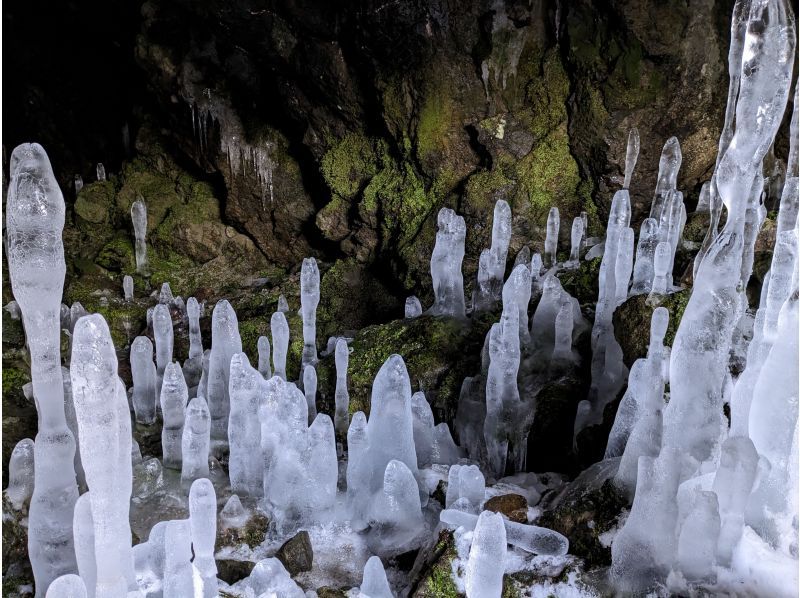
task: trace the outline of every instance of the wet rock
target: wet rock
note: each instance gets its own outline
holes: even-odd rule
[[[649,344],[650,328],[652,313],[656,306],[651,306],[646,303],[648,295],[644,294],[631,297],[616,309],[613,318],[615,336],[623,351],[623,361],[629,369],[635,360],[646,355]],[[671,346],[680,321],[691,294],[691,289],[684,289],[665,296],[659,306],[667,307],[669,314],[669,322],[664,341],[665,345]]]
[[[527,523],[527,510],[528,506],[527,501],[524,497],[518,494],[506,494],[493,497],[485,502],[483,509],[497,513],[501,513],[513,521],[520,523]]]
[[[303,530],[287,541],[279,548],[275,555],[283,564],[288,572],[293,576],[305,571],[310,571],[313,564],[313,551],[309,535],[307,531]]]
[[[217,577],[222,580],[231,585],[249,576],[255,566],[255,562],[230,559],[216,559],[217,569]]]
[[[611,561],[610,538],[601,536],[616,526],[620,512],[629,505],[623,494],[614,487],[611,479],[616,472],[618,458],[597,463],[583,472],[572,482],[556,495],[549,498],[543,506],[544,512],[535,524],[558,531],[567,537],[570,543],[570,553],[584,559],[587,568],[609,565]]]

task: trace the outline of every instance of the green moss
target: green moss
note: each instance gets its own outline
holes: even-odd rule
[[[432,552],[426,574],[414,592],[415,598],[456,598],[460,596],[452,576],[452,560],[457,557],[452,531],[444,530],[440,532],[438,541]]]
[[[148,231],[153,231],[163,220],[171,206],[181,203],[181,199],[177,193],[175,180],[157,170],[149,161],[141,158],[136,158],[123,166],[122,177],[123,183],[116,197],[117,206],[122,214],[129,215],[131,204],[141,195],[147,207]]]
[[[95,224],[101,224],[109,221],[114,205],[115,190],[114,185],[110,180],[94,182],[83,187],[77,197],[74,206],[74,210],[79,217],[88,223]]]
[[[537,210],[548,210],[552,206],[557,205],[563,214],[577,215],[583,206],[578,194],[578,187],[581,181],[577,165],[569,150],[569,140],[567,135],[566,126],[562,124],[554,130],[530,153],[517,164],[517,174],[523,190],[526,194],[532,207]]]
[[[351,133],[344,137],[325,154],[321,161],[321,169],[323,177],[332,191],[347,199],[352,199],[359,191],[365,182],[376,173],[377,163],[374,150],[369,139],[360,133]]]
[[[256,363],[257,357],[257,341],[260,336],[266,336],[271,338],[270,320],[271,316],[264,316],[243,321],[239,320],[239,331],[241,338],[243,351],[247,354],[252,363]]]
[[[534,136],[536,142],[542,140],[556,127],[567,120],[566,100],[569,95],[569,81],[561,62],[560,56],[554,48],[545,53],[542,63],[540,72],[530,77],[525,88],[526,109],[517,112],[520,118],[527,128]]]
[[[416,131],[416,142],[417,154],[423,162],[433,158],[437,154],[446,152],[448,144],[447,136],[453,117],[453,100],[442,86],[430,86],[420,109]]]
[[[95,261],[97,265],[109,270],[131,274],[135,272],[136,263],[133,243],[129,236],[123,235],[118,235],[103,246]]]
[[[581,304],[591,304],[596,303],[599,291],[598,284],[599,271],[602,258],[601,256],[589,261],[581,260],[578,269],[563,270],[558,273],[558,277],[564,288],[569,294],[578,299]]]
[[[23,370],[18,368],[8,367],[4,367],[0,375],[2,378],[2,389],[4,397],[20,399],[24,399],[22,392],[22,386],[31,381],[29,372]]]

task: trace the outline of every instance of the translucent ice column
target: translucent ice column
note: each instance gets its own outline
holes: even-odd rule
[[[157,371],[153,359],[153,344],[147,336],[138,336],[131,345],[130,354],[130,361],[133,384],[133,394],[132,401],[137,423],[150,424],[155,423],[156,415],[156,407],[158,398],[157,383]]]
[[[494,475],[499,478],[504,475],[507,460],[510,456],[514,466],[517,470],[524,465],[524,457],[526,450],[521,446],[522,442],[519,418],[520,398],[517,383],[517,377],[520,361],[520,347],[518,325],[518,313],[515,308],[503,311],[500,322],[493,325],[489,334],[489,346],[490,362],[486,385],[486,417],[483,430],[487,449],[489,464]]]
[[[46,598],[87,598],[87,590],[83,580],[78,575],[72,574],[66,574],[56,579],[50,586],[47,591]]]
[[[623,189],[629,189],[632,176],[637,161],[640,148],[640,141],[638,129],[634,126],[629,132],[627,144],[624,176]]]
[[[479,310],[490,309],[500,297],[505,273],[507,256],[511,235],[512,216],[510,207],[506,201],[501,199],[496,202],[494,209],[492,231],[491,247],[480,254],[478,281],[478,286],[474,302],[474,309]]]
[[[631,295],[635,295],[647,293],[651,291],[654,274],[654,260],[656,248],[658,241],[658,224],[656,220],[652,218],[646,218],[641,224],[634,265],[632,286],[630,291]]]
[[[316,418],[317,413],[316,404],[316,397],[318,380],[315,367],[312,365],[307,365],[303,370],[303,389],[308,406],[309,420],[312,421]]]
[[[271,360],[271,352],[269,338],[265,336],[260,336],[257,341],[258,361],[258,370],[264,379],[268,379],[272,377]]]
[[[342,337],[336,341],[335,350],[336,382],[335,393],[335,412],[334,419],[336,432],[342,436],[346,435],[349,422],[349,395],[347,385],[347,377],[349,357],[349,349],[346,341]]]
[[[173,596],[177,597],[188,596],[195,596],[194,589],[192,562],[192,540],[190,520],[174,520],[168,522],[164,536],[165,556],[163,591],[163,597]]]
[[[155,342],[156,359],[158,386],[160,390],[166,367],[172,362],[174,339],[173,325],[169,307],[164,304],[159,304],[155,306],[153,314],[153,331]]]
[[[20,510],[29,502],[34,490],[34,441],[27,438],[18,442],[13,449],[9,462],[8,469],[9,483],[6,493],[13,508]]]
[[[433,414],[429,404],[423,392],[417,392],[412,395],[411,401],[412,405],[413,425],[414,443],[417,456],[417,462],[419,467],[430,465],[432,458],[432,451],[434,427],[435,423]]]
[[[399,355],[391,355],[380,369],[374,381],[372,390],[370,414],[367,430],[368,443],[370,447],[368,457],[372,469],[371,488],[373,492],[379,490],[383,484],[386,467],[391,460],[398,460],[405,464],[413,474],[417,474],[417,460],[414,443],[413,428],[413,417],[411,407],[411,385],[404,361]]]
[[[199,320],[201,315],[200,307],[198,302],[194,297],[190,297],[187,301],[186,306],[189,325],[189,359],[201,359],[203,353],[202,340]]]
[[[422,309],[421,304],[419,300],[416,296],[411,296],[406,299],[404,311],[404,318],[414,318],[419,317],[422,313]]]
[[[131,206],[131,218],[133,223],[135,240],[135,247],[136,269],[137,273],[144,275],[148,274],[147,248],[146,244],[147,222],[147,209],[143,200],[140,196]]]
[[[283,312],[277,311],[271,316],[271,327],[273,351],[273,355],[274,375],[286,380],[286,359],[288,350],[289,336],[289,329],[287,320]]]
[[[252,368],[244,353],[237,353],[232,357],[230,369],[230,393],[231,407],[228,434],[228,441],[230,449],[229,464],[229,472],[232,491],[240,495],[249,496],[261,496],[263,492],[263,458],[260,451],[261,435],[258,413],[261,386],[263,380],[256,370]]]
[[[189,521],[194,558],[193,565],[199,571],[203,584],[203,598],[214,598],[218,595],[217,580],[217,568],[214,556],[217,524],[216,503],[216,494],[212,484],[206,477],[193,481],[189,493]]]
[[[78,495],[74,465],[75,441],[66,423],[60,357],[60,307],[66,268],[62,239],[65,208],[63,198],[44,149],[36,143],[19,145],[12,153],[9,166],[10,178],[6,207],[6,247],[12,291],[21,311],[31,357],[31,378],[39,419],[39,429],[35,439],[35,482],[29,515],[28,547],[38,597],[44,596],[48,586],[56,577],[76,571],[72,532],[72,510]]]
[[[546,237],[544,245],[546,267],[555,267],[557,260],[557,250],[560,222],[560,218],[558,208],[552,207],[548,215],[546,230]]]
[[[181,442],[188,399],[188,389],[181,369],[178,363],[174,362],[167,365],[161,390],[160,400],[163,419],[162,442],[163,466],[172,469],[181,469]]]
[[[584,232],[584,223],[582,217],[577,217],[573,219],[571,231],[571,246],[569,259],[566,265],[570,267],[577,267],[580,262],[580,254]]]
[[[719,506],[717,496],[714,492],[706,491],[698,491],[694,499],[694,505],[684,521],[679,534],[677,548],[677,566],[686,580],[691,582],[716,581],[716,574],[713,569],[716,558],[717,543],[720,532],[720,525]]]
[[[520,344],[527,345],[530,340],[530,333],[528,325],[528,309],[531,295],[530,272],[527,264],[521,264],[516,266],[503,287],[502,295],[503,301],[503,309],[516,309],[518,314],[518,332]]]
[[[507,547],[506,532],[502,517],[499,513],[484,511],[479,515],[473,534],[473,538],[466,570],[466,594],[468,598],[500,598],[502,593],[504,568]]]
[[[129,483],[121,478],[126,474],[130,476],[130,471],[120,470],[121,448],[125,443],[121,436],[124,432],[120,416],[122,411],[117,404],[127,412],[127,402],[118,390],[117,358],[107,325],[102,316],[96,314],[80,319],[74,333],[70,372],[79,431],[82,462],[90,492],[94,531],[95,554],[97,566],[97,587],[96,596],[109,598],[126,595],[128,587],[126,579],[126,560],[122,557],[125,544],[129,553],[131,539],[127,514],[130,491],[123,490]],[[128,428],[127,452],[124,456],[130,466],[130,433]]]
[[[190,401],[186,409],[186,417],[183,428],[181,440],[181,478],[182,484],[187,485],[195,480],[209,475],[210,433],[210,416],[207,404],[203,397],[198,396]]]
[[[300,279],[301,293],[301,309],[303,325],[303,336],[304,344],[302,356],[301,367],[310,364],[315,364],[317,360],[316,337],[316,311],[320,296],[320,274],[315,258],[304,258],[302,266]]]
[[[370,598],[393,598],[393,594],[390,589],[384,568],[380,558],[376,556],[372,556],[367,561],[364,568],[363,579],[360,588],[360,596],[366,596]]]
[[[448,208],[442,208],[438,215],[438,230],[435,244],[431,259],[431,273],[435,298],[434,304],[429,311],[433,315],[447,315],[461,318],[465,317],[465,304],[461,266],[465,250],[466,226],[463,217],[459,216],[452,210]]]
[[[133,300],[134,292],[134,282],[132,276],[126,275],[123,279],[123,292],[125,301],[128,302]]]
[[[211,433],[212,451],[216,452],[227,446],[228,428],[228,421],[230,408],[229,385],[230,367],[232,355],[243,352],[238,326],[238,321],[235,311],[227,300],[221,300],[215,305],[212,315],[212,345],[209,364],[207,399],[211,420]]]

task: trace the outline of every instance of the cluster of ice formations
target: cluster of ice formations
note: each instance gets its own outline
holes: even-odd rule
[[[305,596],[272,549],[301,529],[333,551],[342,538],[357,538],[346,548],[358,556],[357,575],[349,574],[353,595],[384,598],[402,589],[380,560],[429,546],[440,526],[451,527],[462,546],[462,584],[468,598],[500,597],[508,564],[529,558],[565,559],[569,540],[553,530],[512,521],[485,509],[488,496],[510,484],[536,498],[544,491],[535,474],[524,474],[537,394],[549,381],[574,375],[582,359],[575,342],[590,329],[577,300],[564,289],[557,274],[602,255],[591,336],[591,389],[577,409],[573,435],[578,446],[584,429],[600,422],[608,404],[622,393],[601,468],[633,505],[612,540],[609,582],[620,593],[724,591],[750,581],[767,595],[784,595],[797,584],[798,320],[798,98],[791,122],[791,146],[780,199],[772,264],[753,315],[743,291],[752,273],[756,238],[765,218],[763,165],[787,105],[796,36],[791,12],[782,0],[737,1],[732,25],[731,88],[716,170],[702,190],[699,211],[709,210],[709,230],[694,263],[694,285],[671,348],[664,344],[671,316],[661,302],[676,290],[674,266],[687,213],[677,182],[682,153],[676,137],[664,145],[653,203],[635,238],[629,189],[639,152],[638,131],[629,131],[623,186],[613,197],[605,239],[589,239],[587,214],[572,215],[569,259],[558,262],[559,211],[549,211],[542,254],[524,246],[505,277],[512,232],[512,210],[503,199],[495,203],[491,246],[482,252],[472,301],[468,310],[461,271],[466,235],[465,219],[446,207],[440,211],[431,267],[434,301],[427,314],[455,318],[468,326],[471,316],[503,307],[486,337],[478,371],[463,381],[454,427],[458,445],[421,390],[415,393],[402,355],[390,355],[374,378],[369,413],[350,413],[348,339],[333,336],[321,356],[333,354],[336,380],[332,416],[317,412],[316,308],[320,300],[320,273],[314,258],[304,260],[299,278],[303,349],[299,371],[286,371],[290,334],[283,295],[271,320],[271,336],[257,339],[257,368],[244,353],[235,310],[224,298],[213,306],[210,349],[204,351],[199,325],[204,308],[191,296],[185,304],[164,283],[150,315],[154,340],[137,336],[130,346],[130,406],[107,323],[78,304],[62,306],[64,201],[43,148],[35,144],[20,145],[11,155],[6,230],[12,288],[31,352],[31,395],[40,417],[37,438],[19,441],[11,456],[6,494],[12,510],[28,511],[29,553],[38,596],[217,596],[221,590],[236,596]],[[214,548],[218,530],[244,527],[257,510],[270,520],[265,542],[250,554],[256,563],[250,575],[231,586],[218,579]],[[612,325],[616,309],[637,294],[653,307],[648,352],[627,370]],[[234,173],[244,168],[243,151],[220,106],[209,101],[198,112],[218,120]],[[132,206],[138,273],[146,271],[146,207],[140,200]],[[131,410],[138,429],[161,433],[161,459],[146,455],[133,440]],[[188,327],[189,355],[181,367],[174,354],[175,325]],[[69,369],[61,369],[59,332],[65,327],[73,334]],[[419,299],[408,297],[404,316],[409,319],[423,316]],[[741,374],[732,375],[731,354],[747,354]],[[446,480],[443,510],[431,495]],[[123,282],[125,301],[133,301],[133,279]],[[207,116],[195,117],[205,141]],[[147,540],[131,547],[132,532]],[[722,411],[730,405],[730,427]]]

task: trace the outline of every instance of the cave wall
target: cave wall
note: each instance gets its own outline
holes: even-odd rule
[[[428,262],[435,235],[435,216],[440,206],[452,206],[465,216],[469,230],[464,270],[469,292],[481,248],[488,246],[493,204],[499,196],[509,200],[515,217],[511,253],[529,243],[540,250],[547,210],[554,204],[561,210],[563,246],[568,246],[569,222],[583,210],[589,213],[590,229],[600,234],[613,191],[620,186],[628,128],[638,126],[642,148],[631,192],[639,216],[651,198],[661,146],[670,135],[679,136],[685,158],[678,182],[691,204],[713,168],[727,88],[726,55],[731,0],[654,1],[454,0],[331,3],[308,0],[292,2],[152,0],[115,9],[68,5],[66,27],[50,23],[65,52],[51,65],[52,47],[39,45],[5,76],[11,99],[5,104],[6,151],[22,140],[42,139],[66,187],[76,171],[90,181],[92,164],[103,157],[112,171],[133,154],[147,154],[154,131],[171,160],[219,189],[219,220],[249,238],[271,263],[292,268],[306,255],[347,258],[373,270],[400,294],[414,291],[427,299]],[[18,6],[4,8],[6,23],[26,23],[32,16]],[[26,27],[12,27],[6,49],[22,45]],[[85,68],[77,72],[62,65],[78,58]],[[127,123],[132,140],[126,149],[120,130]],[[41,110],[53,96],[59,110]]]

